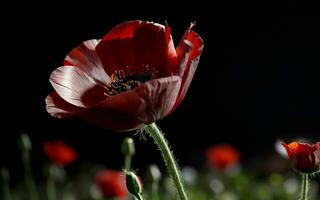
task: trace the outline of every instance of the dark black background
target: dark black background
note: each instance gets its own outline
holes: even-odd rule
[[[213,3],[209,8],[204,5],[187,5],[169,10],[165,8],[156,10],[144,8],[137,3],[137,9],[128,4],[125,9],[120,5],[85,4],[73,6],[47,4],[29,5],[24,9],[23,5],[3,17],[2,60],[2,84],[1,99],[2,129],[0,135],[0,166],[4,165],[12,169],[19,169],[19,154],[16,143],[17,136],[22,132],[29,133],[34,144],[33,155],[36,163],[41,163],[45,160],[42,154],[41,145],[43,141],[61,139],[75,147],[79,153],[80,159],[103,163],[109,167],[120,168],[123,160],[120,151],[121,139],[134,134],[114,133],[77,120],[58,120],[51,117],[46,113],[44,99],[52,89],[48,81],[50,73],[62,64],[62,60],[69,51],[83,41],[93,38],[100,38],[116,25],[124,21],[138,19],[153,21],[161,23],[167,20],[172,30],[173,39],[176,45],[191,21],[196,21],[197,25],[195,29],[203,38],[205,46],[198,69],[186,98],[179,108],[172,114],[159,122],[181,164],[201,165],[202,154],[208,146],[217,143],[231,143],[242,151],[244,159],[274,151],[273,144],[276,139],[282,138],[288,141],[300,136],[319,141],[320,123],[320,58],[320,31],[319,27],[320,17],[316,15],[316,7],[305,2],[295,1],[285,1],[281,3],[269,4],[262,1],[258,3]],[[149,138],[146,142],[136,135],[137,155],[134,162],[137,167],[142,167],[147,163],[159,162],[159,154]]]

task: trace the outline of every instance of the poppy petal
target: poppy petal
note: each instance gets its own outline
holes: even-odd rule
[[[64,65],[69,65],[74,66],[79,68],[90,76],[94,79],[99,82],[105,83],[109,83],[110,82],[110,78],[105,72],[98,55],[95,50],[95,46],[96,47],[100,40],[95,39],[91,39],[91,40],[86,41],[81,44],[77,47],[72,50],[66,57],[64,61]]]
[[[315,144],[315,148],[318,150],[320,150],[320,142],[318,142]]]
[[[309,145],[310,144],[304,143],[293,142],[288,145],[287,145],[290,150],[290,151],[293,156],[297,154],[309,154],[314,151],[314,150],[313,146]]]
[[[59,96],[69,103],[79,107],[90,107],[95,104],[105,99],[104,92],[105,90],[102,85],[97,84],[92,78],[80,69],[76,67],[72,66],[62,66],[53,71],[50,77],[50,82]]]
[[[116,131],[128,131],[137,130],[143,126],[144,124],[140,121],[131,116],[126,113],[121,112],[113,110],[112,108],[103,108],[95,106],[83,112],[80,113],[76,116],[80,119],[90,123],[96,126],[102,127],[108,129]]]
[[[296,143],[291,143],[291,147],[288,145],[284,143],[281,143],[282,145],[285,149],[290,160],[291,159],[292,159],[294,155],[294,151],[292,150],[294,146],[295,148],[296,146],[295,150],[297,147],[298,143],[294,142]]]
[[[110,75],[116,71],[128,67],[135,73],[141,73],[141,69],[146,65],[151,66],[157,70],[160,77],[166,76],[169,72],[171,73],[172,69],[176,63],[176,54],[171,36],[170,35],[170,29],[166,28],[162,25],[155,23],[143,21],[132,21],[121,24],[116,27],[102,39],[96,48],[96,50],[107,73]]]
[[[71,104],[63,100],[56,92],[51,92],[47,97],[45,101],[46,103],[46,109],[49,114],[54,117],[61,118],[66,118],[71,117],[75,115],[83,110],[83,108],[78,107]]]
[[[105,170],[98,172],[95,179],[96,183],[100,190],[104,198],[115,198],[124,199],[128,194],[128,192],[126,188],[126,182],[125,177],[121,171],[108,170]]]
[[[298,148],[299,149],[295,150],[301,154],[306,154],[304,155],[312,153],[315,149],[314,146],[309,145],[311,144],[303,143],[298,143]],[[289,146],[292,146],[290,143]],[[295,146],[294,148],[296,148]]]
[[[173,40],[171,34],[171,29],[170,27],[166,22],[165,27],[165,31],[166,43],[168,46],[168,53],[167,51],[168,56],[167,67],[166,76],[167,76],[171,75],[175,68],[177,64],[177,54],[175,49]]]
[[[170,76],[173,69],[176,65],[176,53],[173,42],[171,37],[167,37],[170,35],[170,27],[163,27],[162,25],[153,23],[147,23],[142,25],[135,32],[133,38],[134,51],[135,65],[137,66],[150,65],[155,68],[158,72],[158,76],[161,77]]]
[[[142,122],[146,124],[151,123],[160,119],[164,117],[171,109],[174,104],[176,98],[178,94],[181,82],[180,77],[176,76],[172,76],[170,77],[160,78],[151,80],[139,86],[133,90],[113,97],[112,97],[100,105],[105,108],[111,108],[118,111],[122,112],[127,113]]]
[[[320,150],[317,150],[313,153],[315,157],[315,164],[316,166],[320,166]]]
[[[145,22],[138,20],[133,20],[135,21],[131,21],[125,22],[120,24],[115,27],[103,37],[103,41],[111,40],[116,39],[123,39],[132,38],[137,28],[143,23],[145,23]]]
[[[292,162],[292,167],[296,170],[300,172],[307,173],[313,172],[315,169],[315,158],[313,154],[307,154],[305,155],[301,154],[296,155],[298,156],[293,157]]]
[[[177,46],[178,64],[176,70],[176,74],[180,75],[182,78],[181,88],[176,102],[171,112],[177,108],[186,95],[188,89],[190,85],[198,65],[203,48],[203,41],[199,35],[190,29],[194,26],[193,25],[192,23],[189,29],[188,29],[178,47]]]

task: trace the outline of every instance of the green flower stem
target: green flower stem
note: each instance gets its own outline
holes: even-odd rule
[[[152,200],[159,200],[158,187],[159,183],[158,185],[158,181],[153,181],[152,184],[151,192],[151,196]]]
[[[125,158],[125,169],[128,171],[132,170],[131,169],[132,156],[128,155],[126,155]]]
[[[301,196],[300,200],[308,200],[309,183],[309,175],[307,173],[303,173],[305,174],[302,174],[302,179],[301,192]]]
[[[47,196],[47,200],[56,200],[56,194],[55,179],[55,175],[54,175],[56,168],[55,170],[56,166],[53,164],[49,166],[48,173],[47,183],[46,188]]]
[[[124,166],[125,164],[125,170],[127,171],[131,171],[131,168],[132,158],[135,153],[135,147],[134,142],[132,138],[125,138],[123,141],[121,146],[121,150],[125,157],[125,161]]]
[[[172,153],[170,150],[166,140],[163,134],[156,124],[152,123],[153,124],[145,125],[144,128],[150,135],[158,146],[162,154],[164,160],[167,166],[169,172],[175,184],[181,200],[187,200],[187,197],[183,184],[179,169]]]
[[[10,188],[9,190],[9,185],[7,183],[3,183],[5,184],[1,187],[3,187],[3,196],[4,200],[12,200],[11,195]]]
[[[9,183],[9,173],[7,169],[6,168],[2,168],[1,171],[1,177],[2,193],[3,195],[0,196],[5,200],[12,200],[10,188]]]
[[[50,200],[56,200],[55,186],[55,182],[50,176],[47,181],[47,188],[46,186],[47,194],[47,199]]]
[[[22,160],[24,169],[25,181],[26,186],[28,191],[30,200],[38,200],[38,194],[36,186],[33,175],[31,165],[30,156],[28,151],[24,151],[23,153],[22,151]]]
[[[10,187],[9,189],[9,184],[8,182],[4,182],[3,184],[2,182],[2,188],[3,196],[4,200],[12,200],[11,196]]]

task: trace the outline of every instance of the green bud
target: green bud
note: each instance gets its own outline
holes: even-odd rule
[[[30,151],[32,149],[32,145],[29,137],[27,134],[23,133],[24,134],[21,134],[18,143],[19,141],[19,146],[22,152],[23,151]]]
[[[126,171],[125,173],[126,177],[126,185],[128,192],[138,199],[141,199],[142,187],[139,179],[134,173],[130,171]]]
[[[133,156],[135,153],[135,147],[134,142],[132,138],[125,138],[123,141],[121,148],[123,154],[129,156]]]
[[[161,177],[161,173],[157,165],[153,164],[148,167],[148,172],[152,180],[152,181],[156,182],[160,181]]]

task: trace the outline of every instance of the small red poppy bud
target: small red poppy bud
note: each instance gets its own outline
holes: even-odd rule
[[[289,158],[291,162],[292,166],[296,171],[304,173],[312,173],[318,171],[320,168],[320,149],[319,142],[313,145],[311,145],[304,143],[293,142],[289,144],[288,145],[283,143],[282,144],[283,146],[286,150]]]

